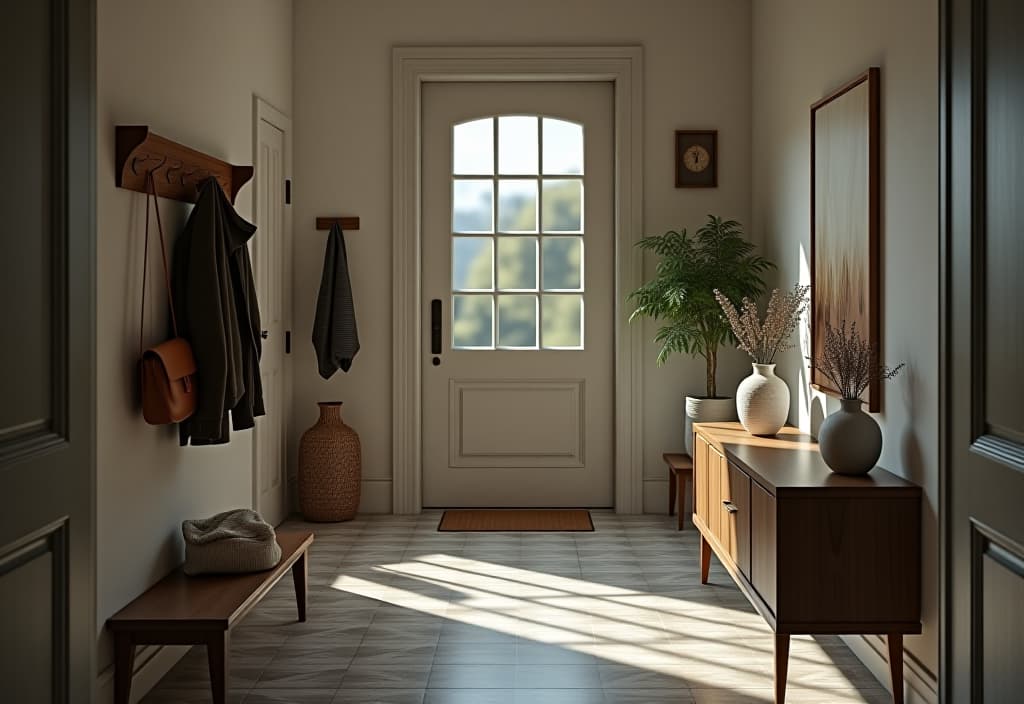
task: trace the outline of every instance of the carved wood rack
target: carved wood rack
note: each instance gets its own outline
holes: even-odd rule
[[[117,126],[115,142],[116,160],[116,186],[146,193],[146,172],[153,171],[158,194],[162,197],[192,203],[196,201],[198,194],[198,184],[210,176],[215,177],[229,199],[233,204],[240,188],[252,178],[254,167],[234,165],[152,133],[148,126]]]
[[[360,221],[359,217],[345,217],[334,216],[330,217],[316,217],[316,230],[330,230],[333,224],[337,222],[343,231],[360,230]]]

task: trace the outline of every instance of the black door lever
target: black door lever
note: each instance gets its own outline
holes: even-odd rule
[[[437,355],[441,354],[442,348],[442,301],[434,298],[431,302],[431,355]]]

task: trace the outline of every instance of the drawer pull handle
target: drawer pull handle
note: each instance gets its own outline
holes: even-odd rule
[[[734,513],[738,512],[739,508],[730,501],[728,500],[723,500],[722,503],[725,509],[730,513]]]

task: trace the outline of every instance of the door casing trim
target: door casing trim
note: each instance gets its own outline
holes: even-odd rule
[[[614,380],[614,496],[616,513],[643,513],[642,428],[642,329],[628,324],[625,296],[642,282],[642,258],[634,246],[643,232],[642,166],[643,150],[643,50],[640,46],[607,46],[400,46],[392,50],[393,90],[393,268],[392,511],[398,514],[416,514],[422,510],[422,426],[421,155],[422,87],[427,82],[481,81],[596,81],[613,83],[614,105],[615,280]]]

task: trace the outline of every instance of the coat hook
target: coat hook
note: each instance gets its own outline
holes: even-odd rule
[[[140,157],[132,157],[131,169],[134,174],[138,175],[139,172],[137,167],[139,162],[155,161],[160,157],[152,156],[147,154],[147,155]],[[163,156],[160,160],[160,163],[146,171],[156,171],[163,167],[167,160],[167,156]]]

